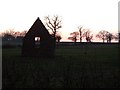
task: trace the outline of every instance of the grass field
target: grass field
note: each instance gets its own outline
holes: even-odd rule
[[[105,45],[101,45],[97,44],[99,45],[93,45],[73,46],[57,47],[56,50],[55,57],[50,59],[48,58],[39,58],[21,57],[21,49],[19,48],[3,49],[2,56],[2,60],[3,78],[2,85],[3,83],[3,88],[106,88],[104,87],[111,88],[119,88],[120,86],[120,80],[119,76],[120,76],[119,64],[120,66],[119,59],[118,45],[108,45],[110,44]]]

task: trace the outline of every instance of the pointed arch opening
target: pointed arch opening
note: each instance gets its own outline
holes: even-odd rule
[[[36,37],[34,38],[35,42],[35,48],[40,48],[40,42],[41,38],[40,37]]]

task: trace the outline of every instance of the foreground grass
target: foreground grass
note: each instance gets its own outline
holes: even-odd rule
[[[19,48],[13,49],[3,49],[3,88],[8,88],[12,87],[17,88],[99,88],[110,87],[115,88],[120,86],[119,75],[119,64],[118,59],[119,61],[118,52],[118,46],[115,45],[111,46],[112,45],[104,46],[99,45],[97,46],[92,46],[68,47],[59,47],[56,49],[56,53],[55,58],[47,59],[49,58],[35,58],[21,57],[20,54],[21,52]]]

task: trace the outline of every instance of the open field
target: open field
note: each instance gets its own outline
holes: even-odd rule
[[[118,45],[115,44],[111,45],[107,44],[105,45],[101,45],[97,44],[99,45],[91,45],[71,46],[66,46],[60,47],[62,46],[57,47],[56,50],[55,57],[53,58],[37,58],[21,57],[21,49],[19,48],[15,48],[3,49],[2,56],[2,60],[3,78],[2,85],[3,83],[3,88],[11,88],[9,87],[16,88],[102,88],[106,87],[111,88],[120,88],[120,72],[119,65],[120,67]]]

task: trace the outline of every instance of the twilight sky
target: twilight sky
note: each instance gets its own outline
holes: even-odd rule
[[[45,16],[50,15],[50,16],[57,15],[62,19],[62,28],[59,30],[63,38],[63,40],[65,40],[70,36],[69,34],[74,31],[76,31],[79,29],[76,27],[81,26],[83,26],[83,28],[86,28],[91,30],[93,34],[95,34],[99,32],[101,30],[106,30],[112,33],[117,33],[118,31],[118,1],[120,0],[1,0],[0,3],[0,32],[3,32],[4,30],[13,29],[17,31],[29,30],[29,29],[34,22],[39,16],[43,23],[45,22],[44,19]]]

